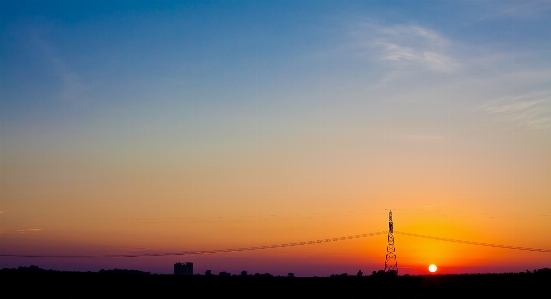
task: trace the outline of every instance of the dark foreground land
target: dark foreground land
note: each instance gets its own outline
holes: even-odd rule
[[[265,277],[243,276],[231,277],[209,276],[179,276],[169,275],[73,272],[56,272],[52,271],[32,272],[1,270],[0,275],[0,284],[4,292],[22,295],[48,295],[77,297],[102,296],[122,296],[126,298],[133,296],[148,296],[157,298],[167,296],[209,298],[235,298],[244,297],[251,298],[278,297],[282,298],[297,297],[369,298],[503,298],[526,298],[530,296],[546,297],[551,294],[551,277],[550,273],[532,274],[487,274],[378,277],[374,276],[360,277]]]

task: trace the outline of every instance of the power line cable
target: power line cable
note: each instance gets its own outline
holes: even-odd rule
[[[424,235],[405,232],[400,232],[396,231],[393,233],[413,237],[422,238],[450,242],[482,246],[498,248],[529,251],[538,252],[551,253],[551,249],[545,249],[525,247],[516,246],[508,245],[495,244],[491,243],[486,243],[471,241],[454,239],[439,237]]]
[[[387,231],[376,232],[353,235],[331,238],[322,239],[307,241],[268,245],[226,249],[199,251],[163,252],[151,253],[127,254],[97,255],[33,255],[11,254],[0,254],[0,257],[42,258],[127,258],[150,257],[176,256],[195,255],[238,252],[259,250],[291,247],[341,241],[383,235],[387,234]],[[507,249],[547,253],[551,253],[551,249],[544,249],[487,243],[471,241],[446,238],[398,231],[394,231],[394,234],[440,241],[450,242],[473,245]]]

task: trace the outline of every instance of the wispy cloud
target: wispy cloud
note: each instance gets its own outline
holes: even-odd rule
[[[500,121],[504,121],[511,122],[514,126],[521,127],[525,127],[535,129],[551,129],[551,92],[533,92],[515,96],[506,97],[490,101],[479,108]]]
[[[431,70],[446,72],[456,69],[459,65],[448,53],[450,42],[440,34],[433,30],[416,25],[403,25],[383,26],[370,23],[363,23],[355,25],[352,35],[354,39],[354,43],[353,47],[358,50],[359,55],[374,57],[381,60],[393,63],[399,66],[421,66]]]
[[[29,228],[25,229],[18,229],[17,232],[19,233],[36,232],[41,231],[44,229],[36,228]]]
[[[409,140],[420,141],[439,141],[443,139],[443,137],[442,136],[434,135],[415,134],[407,134],[409,135],[404,135],[403,137]]]
[[[479,17],[479,20],[507,18],[522,19],[524,20],[529,19],[536,19],[544,17],[548,17],[548,15],[551,10],[551,1],[546,1],[542,0],[540,1],[494,1],[485,3],[481,3],[485,7],[480,11],[483,11],[483,15]]]
[[[435,207],[443,205],[443,203],[437,203],[428,205],[421,206],[427,209],[434,209]]]
[[[84,83],[80,76],[73,69],[58,53],[56,48],[45,36],[40,30],[32,30],[29,33],[32,43],[44,56],[50,65],[52,72],[60,81],[61,87],[59,95],[62,100],[70,102],[81,102],[86,98],[90,88],[89,84]]]
[[[18,229],[4,228],[0,228],[0,233],[16,233],[14,232],[20,233],[37,232],[41,231],[44,229],[38,228],[32,228]]]

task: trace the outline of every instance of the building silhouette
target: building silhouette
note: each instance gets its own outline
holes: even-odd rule
[[[183,263],[179,262],[174,264],[174,275],[192,275],[193,273],[193,263],[189,262]]]

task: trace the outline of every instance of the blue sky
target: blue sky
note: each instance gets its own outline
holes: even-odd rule
[[[132,118],[132,109],[149,109],[145,101],[156,102],[179,98],[186,102],[225,104],[273,101],[270,96],[304,92],[313,96],[312,90],[325,95],[327,88],[346,88],[340,92],[354,92],[362,84],[369,86],[405,68],[413,77],[417,73],[431,80],[455,80],[459,76],[485,76],[523,69],[546,71],[549,66],[547,55],[549,47],[549,2],[432,1],[410,2],[346,2],[342,4],[328,1],[312,2],[251,2],[247,1],[219,2],[51,2],[47,1],[9,2],[2,3],[2,60],[3,124],[36,122],[55,123],[75,115],[77,123],[89,117],[102,117],[108,110],[121,109]]]

